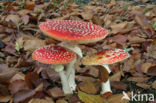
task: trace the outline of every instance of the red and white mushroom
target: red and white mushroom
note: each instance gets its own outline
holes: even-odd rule
[[[99,26],[95,25],[91,23],[81,21],[67,20],[52,20],[50,21],[44,22],[39,25],[40,30],[45,34],[57,40],[64,41],[60,45],[69,49],[73,51],[79,55],[81,57],[83,57],[82,52],[78,45],[79,44],[84,44],[96,42],[103,39],[108,35],[107,30],[106,30]],[[70,63],[68,67],[69,67],[67,71],[67,77],[69,78],[68,82],[69,81],[70,86],[74,91],[76,86],[76,85],[73,79],[75,79],[75,74],[72,73],[75,73],[75,69],[73,68],[76,61],[76,60]]]
[[[85,65],[101,65],[105,67],[110,74],[111,71],[108,65],[111,64],[118,62],[119,62],[130,57],[130,55],[127,51],[119,49],[106,49],[102,51],[91,55],[92,56],[87,56],[82,59],[82,63]],[[110,87],[110,83],[109,79],[105,82],[107,83],[102,83],[102,89],[101,94],[104,94],[108,92],[112,92]]]
[[[38,49],[33,52],[32,57],[34,59],[42,63],[50,64],[54,64],[52,66],[55,70],[55,71],[59,73],[63,89],[64,93],[67,94],[72,94],[72,91],[70,87],[69,86],[67,78],[64,72],[64,68],[62,64],[65,64],[71,62],[76,58],[76,54],[70,50],[62,47],[60,46],[54,46],[48,45],[50,46],[45,46]]]

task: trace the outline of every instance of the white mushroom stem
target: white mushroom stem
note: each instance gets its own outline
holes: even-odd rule
[[[53,66],[56,72],[58,72],[61,80],[62,87],[64,94],[72,94],[73,93],[68,83],[67,77],[66,76],[64,72],[64,66],[62,65],[55,65]]]
[[[108,77],[108,80],[106,82],[102,82],[101,87],[101,94],[104,94],[108,92],[112,92],[111,89],[110,85],[110,81]],[[111,70],[108,65],[102,65],[108,72],[110,75]]]
[[[102,65],[105,69],[106,67],[106,69],[110,75],[111,70],[108,65]]]
[[[75,76],[75,65],[76,59],[75,59],[67,65],[67,70],[66,74],[69,85],[72,91],[75,91],[76,89]]]
[[[110,85],[110,80],[108,79],[107,81],[102,83],[101,86],[102,88],[100,89],[102,89],[100,93],[103,94],[110,92],[112,93],[112,91]]]
[[[83,57],[82,52],[82,51],[77,44],[72,44],[71,42],[71,44],[63,42],[59,44],[59,45],[69,49],[76,53],[81,59]]]

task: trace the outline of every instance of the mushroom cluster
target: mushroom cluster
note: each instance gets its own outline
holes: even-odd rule
[[[42,47],[36,50],[32,55],[33,59],[34,59],[42,63],[51,64],[53,69],[57,72],[59,73],[61,81],[64,94],[72,94],[76,89],[75,76],[75,72],[76,54],[82,59],[82,63],[85,65],[100,65],[104,66],[106,70],[110,73],[111,71],[108,66],[108,64],[110,64],[121,61],[129,57],[130,55],[125,50],[117,49],[107,49],[95,54],[93,54],[90,56],[83,57],[82,51],[81,50],[78,45],[81,44],[94,43],[99,41],[105,38],[108,34],[107,30],[106,30],[99,26],[87,22],[68,20],[53,20],[45,22],[44,22],[39,25],[40,30],[46,35],[57,40],[61,41],[61,43],[56,46],[49,45],[49,46]],[[110,87],[110,83],[109,78],[107,81],[102,83],[101,87],[102,89],[100,94],[104,94],[108,92],[112,92]],[[65,72],[64,68],[64,65],[62,64],[67,64],[67,68]]]

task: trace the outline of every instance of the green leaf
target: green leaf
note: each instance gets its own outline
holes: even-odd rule
[[[18,51],[20,50],[19,45],[16,41],[15,49]]]
[[[92,95],[84,93],[85,92],[78,91],[78,95],[81,101],[83,101],[85,103],[109,103],[99,95]]]
[[[156,20],[153,24],[153,27],[156,32]]]

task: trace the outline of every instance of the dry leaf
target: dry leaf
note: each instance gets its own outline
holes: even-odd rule
[[[57,100],[56,103],[68,103],[68,102],[62,99],[61,100]]]
[[[0,82],[9,82],[9,81],[17,72],[18,71],[14,68],[9,68],[5,69],[1,71],[0,72]]]
[[[113,24],[110,26],[112,29],[111,33],[115,34],[121,31],[126,28],[126,27],[128,24],[128,22],[124,22],[117,24]]]
[[[50,98],[48,97],[46,97],[42,99],[36,98],[31,99],[28,103],[54,103],[54,101]]]
[[[121,77],[121,73],[122,74],[119,70],[119,72],[117,72],[110,77],[110,81],[120,81]]]
[[[7,103],[9,100],[10,102],[11,96],[0,96],[0,102],[2,103],[3,102]]]
[[[142,65],[141,70],[143,73],[147,73],[148,69],[154,64],[147,62],[143,64]]]
[[[108,72],[104,67],[100,66],[98,67],[99,69],[99,78],[101,82],[106,82],[107,81],[109,77],[109,73]]]
[[[148,69],[147,74],[151,76],[156,76],[156,66],[153,66]]]
[[[107,101],[108,99],[108,103],[128,103],[128,100],[124,99],[122,101],[122,97],[125,95],[121,94],[117,94],[113,95],[109,97],[108,97]],[[129,97],[130,97],[130,93],[127,93]]]
[[[64,96],[64,94],[61,88],[55,87],[53,88],[48,90],[49,95],[53,97],[54,98],[59,98]]]
[[[83,81],[85,82],[81,82],[78,86],[78,88],[82,91],[86,93],[92,94],[96,94],[97,92],[97,90],[93,82],[89,81]]]
[[[140,87],[145,89],[149,89],[150,87],[151,86],[144,83],[137,83],[136,85]]]
[[[146,77],[130,77],[129,76],[128,81],[140,82],[144,82],[148,80],[148,78]]]
[[[78,91],[78,95],[81,101],[83,101],[85,103],[109,103],[107,101],[100,96],[98,95],[90,95],[80,91]]]
[[[35,91],[31,90],[23,90],[19,92],[14,95],[14,99],[13,97],[15,103],[18,103],[23,101],[31,97],[35,94]]]
[[[156,79],[152,84],[152,88],[156,89]]]
[[[6,21],[11,21],[15,24],[19,31],[19,24],[21,19],[20,18],[18,15],[11,15],[13,14],[9,15],[6,17]]]

